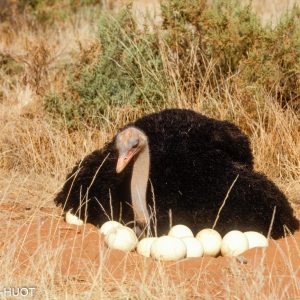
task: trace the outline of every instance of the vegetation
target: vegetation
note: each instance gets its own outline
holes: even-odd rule
[[[91,58],[87,53],[83,53],[78,62],[71,68],[66,89],[63,95],[55,93],[46,96],[45,101],[46,111],[57,117],[62,116],[69,126],[77,125],[79,121],[99,126],[99,118],[106,115],[111,108],[118,109],[125,106],[147,111],[154,106],[158,109],[162,107],[167,93],[166,88],[166,76],[164,76],[163,64],[159,48],[158,36],[150,35],[142,36],[134,31],[134,23],[128,12],[124,12],[116,19],[110,17],[100,16],[99,33],[100,41],[96,48],[95,54],[90,52]]]
[[[0,247],[3,253],[0,257],[0,281],[7,286],[35,285],[39,287],[38,298],[65,299],[99,299],[99,294],[106,298],[187,298],[200,297],[214,299],[218,291],[211,292],[205,289],[210,285],[206,268],[195,280],[196,284],[205,283],[202,295],[188,285],[174,283],[161,271],[145,277],[145,282],[135,281],[126,274],[120,282],[106,282],[101,269],[94,273],[91,268],[88,279],[72,276],[60,277],[57,267],[61,258],[56,250],[36,249],[29,268],[20,272],[16,268],[13,249],[17,250],[18,239],[11,240],[22,224],[43,224],[44,220],[59,220],[62,212],[53,206],[53,198],[64,182],[67,173],[77,161],[95,149],[99,149],[126,123],[146,113],[168,107],[191,108],[208,116],[232,121],[249,135],[255,159],[255,169],[263,172],[282,189],[295,209],[296,215],[300,218],[300,170],[299,166],[300,148],[300,68],[300,33],[300,12],[297,6],[287,13],[277,12],[282,15],[276,24],[263,25],[257,13],[241,1],[170,0],[161,8],[164,19],[162,29],[140,33],[128,8],[117,13],[108,12],[94,0],[78,1],[64,0],[12,1],[0,1],[1,12],[0,35],[0,210],[2,222],[0,228],[3,238]],[[262,259],[257,269],[244,270],[242,265],[234,265],[221,280],[229,298],[234,297],[252,299],[270,298],[290,298],[282,280],[282,273],[274,267],[274,273],[265,275],[265,265]],[[279,251],[289,271],[293,290],[299,293],[300,285],[296,266],[289,260],[299,254],[299,250],[288,256]],[[85,284],[92,286],[90,295],[84,292],[77,296],[78,290]],[[267,1],[253,0],[260,3],[261,13],[268,10]],[[279,0],[287,5],[292,0]],[[8,3],[4,10],[2,3]]]
[[[205,0],[195,0],[187,2],[173,0],[167,2],[163,8],[164,25],[162,29],[153,34],[146,33],[142,35],[138,32],[128,11],[123,11],[116,17],[100,17],[98,34],[99,40],[92,62],[83,54],[78,62],[69,71],[69,77],[63,93],[57,92],[48,94],[45,98],[45,109],[56,118],[62,117],[71,128],[80,122],[99,126],[101,117],[111,118],[111,107],[118,110],[124,106],[137,108],[140,112],[146,112],[176,103],[180,99],[174,99],[178,89],[182,91],[187,102],[191,103],[202,100],[197,97],[202,90],[211,93],[224,86],[231,91],[238,90],[243,92],[249,103],[255,98],[259,98],[261,103],[269,95],[284,107],[288,105],[299,110],[300,94],[299,82],[300,78],[300,9],[296,7],[282,18],[279,24],[273,28],[271,26],[263,27],[249,5],[241,5],[239,1],[215,1],[213,5],[207,5]]]

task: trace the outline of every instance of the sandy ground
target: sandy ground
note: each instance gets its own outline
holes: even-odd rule
[[[100,276],[102,281],[113,289],[116,284],[129,285],[137,282],[141,284],[149,284],[150,280],[170,281],[189,289],[191,298],[204,297],[208,295],[215,299],[232,298],[241,299],[256,288],[260,299],[274,297],[278,299],[300,299],[300,231],[293,235],[277,241],[270,241],[269,248],[258,248],[249,250],[242,255],[242,260],[232,257],[206,257],[182,260],[178,262],[167,262],[163,263],[155,261],[151,258],[145,258],[134,252],[128,253],[108,249],[98,229],[91,225],[76,226],[67,224],[59,215],[59,210],[54,208],[39,207],[39,214],[23,225],[14,226],[20,217],[31,210],[28,206],[15,203],[16,204],[0,204],[1,214],[11,215],[10,221],[2,229],[6,234],[6,242],[0,244],[2,249],[14,249],[13,261],[16,267],[14,271],[16,275],[24,273],[39,261],[47,260],[44,267],[50,263],[58,283],[73,280],[79,293],[87,293],[93,284],[95,276]]]

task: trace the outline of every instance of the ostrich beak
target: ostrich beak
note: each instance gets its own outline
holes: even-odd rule
[[[120,154],[119,155],[116,167],[116,173],[119,173],[123,171],[124,169],[128,164],[137,152],[137,149],[132,149],[128,151],[128,152]]]

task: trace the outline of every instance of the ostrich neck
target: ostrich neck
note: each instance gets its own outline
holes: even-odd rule
[[[131,183],[131,196],[134,215],[136,221],[145,225],[149,224],[150,220],[149,215],[147,208],[146,199],[147,187],[149,175],[150,158],[148,145],[146,145],[142,151],[138,155],[133,166],[133,169]]]

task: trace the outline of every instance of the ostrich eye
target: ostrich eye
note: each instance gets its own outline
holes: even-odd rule
[[[131,147],[133,148],[137,148],[139,143],[138,140],[133,140],[135,141],[132,141]]]

